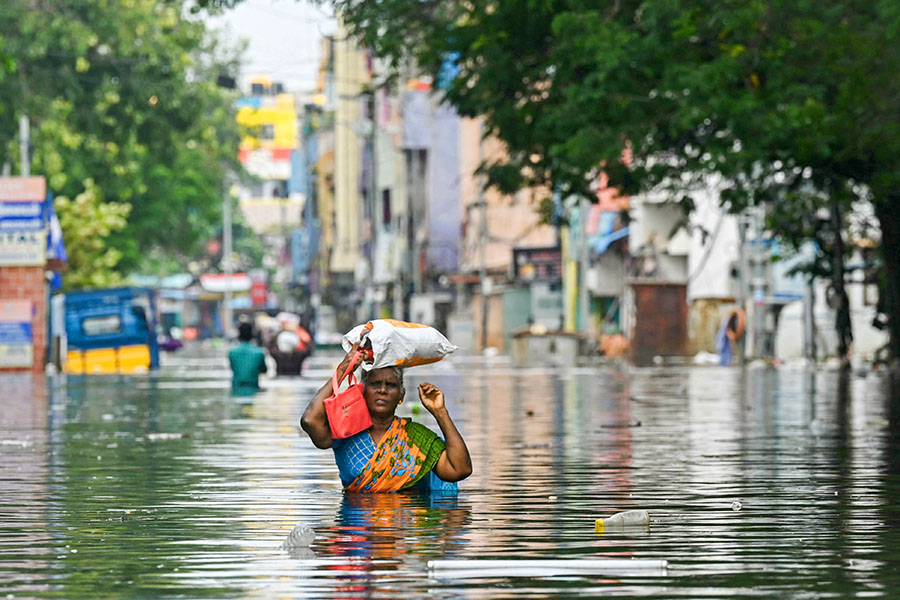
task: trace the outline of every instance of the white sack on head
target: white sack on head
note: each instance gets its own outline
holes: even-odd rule
[[[343,336],[342,344],[345,351],[349,351],[353,343],[360,340],[361,335],[371,342],[374,358],[373,362],[363,362],[362,369],[367,370],[392,366],[409,367],[437,362],[457,349],[446,337],[433,327],[389,319],[378,319],[355,327]]]

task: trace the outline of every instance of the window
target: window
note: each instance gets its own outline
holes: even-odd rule
[[[117,315],[106,315],[108,316],[88,317],[82,319],[81,323],[84,334],[89,336],[102,335],[106,335],[120,333],[122,329],[121,318]]]

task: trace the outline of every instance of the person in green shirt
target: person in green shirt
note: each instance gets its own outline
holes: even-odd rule
[[[253,324],[248,322],[239,323],[238,332],[239,344],[229,350],[228,357],[233,376],[232,383],[232,395],[239,396],[250,396],[259,391],[259,374],[267,372],[264,349],[252,344],[253,334]]]

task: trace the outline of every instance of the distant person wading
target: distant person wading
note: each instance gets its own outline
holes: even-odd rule
[[[228,358],[233,375],[232,384],[232,394],[236,396],[250,396],[259,391],[259,375],[267,372],[267,368],[263,349],[253,344],[254,330],[252,323],[239,323],[238,332],[239,344],[228,351]]]

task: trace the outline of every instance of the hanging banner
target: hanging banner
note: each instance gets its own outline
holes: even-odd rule
[[[0,368],[31,367],[33,362],[32,311],[32,302],[25,300],[12,300],[0,299]]]

